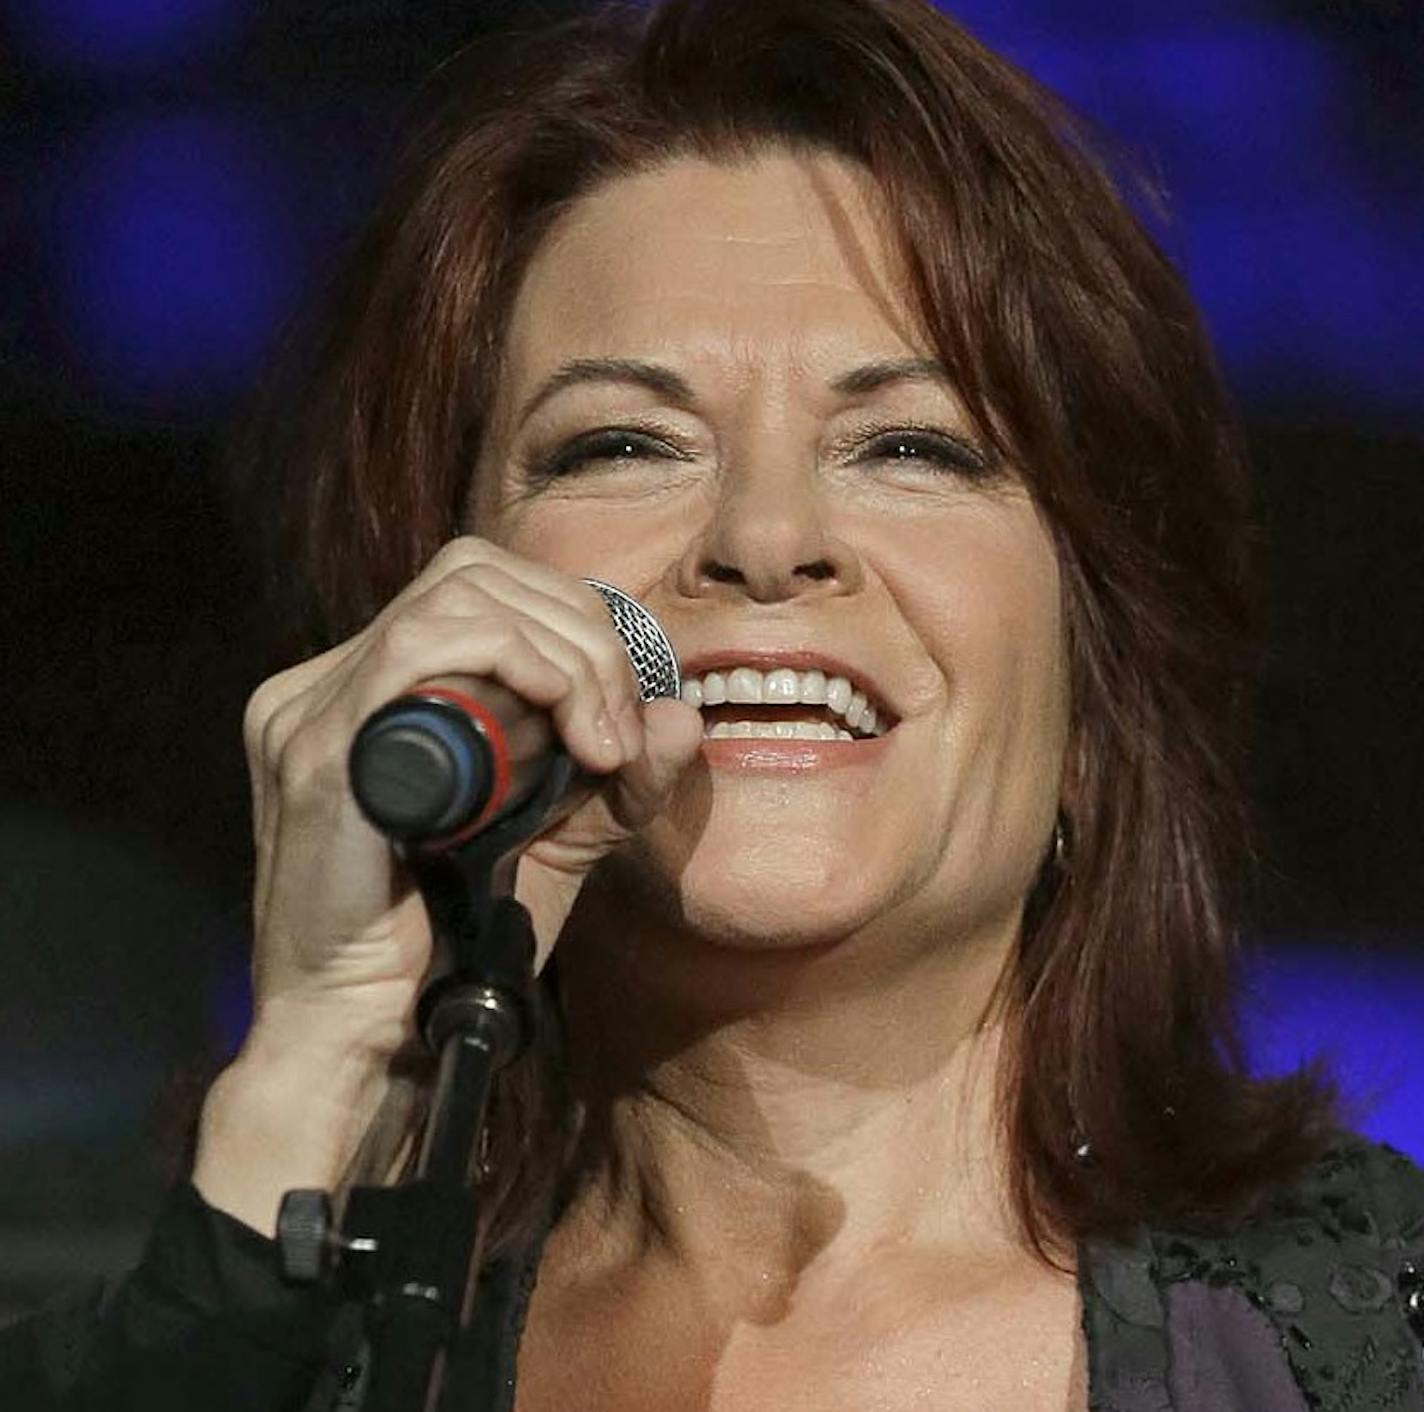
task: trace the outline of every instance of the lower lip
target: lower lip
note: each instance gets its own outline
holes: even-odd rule
[[[876,765],[884,759],[893,731],[861,741],[821,741],[767,738],[704,738],[701,748],[702,756],[712,768],[750,772],[786,772],[793,773]]]

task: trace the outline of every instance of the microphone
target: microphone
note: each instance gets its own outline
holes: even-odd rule
[[[525,800],[558,768],[566,778],[549,803],[548,815],[588,778],[571,768],[547,712],[533,707],[505,687],[480,680],[463,689],[426,685],[393,700],[364,721],[353,742],[348,761],[352,792],[366,819],[393,842],[441,852],[467,842]],[[585,579],[603,599],[632,664],[642,702],[680,694],[680,671],[673,648],[657,619],[635,599],[601,580]]]

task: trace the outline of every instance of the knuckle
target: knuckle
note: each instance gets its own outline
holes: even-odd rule
[[[560,683],[565,690],[570,689],[576,680],[576,662],[566,653],[549,650],[553,647],[547,629],[536,623],[525,624],[511,622],[507,625],[509,633],[504,645],[504,654],[510,658],[520,658],[528,667],[536,669],[539,673]]]
[[[484,565],[472,565],[448,576],[433,590],[426,600],[433,611],[456,616],[495,610],[500,606],[490,588],[498,581],[499,571]]]
[[[510,576],[495,565],[480,563],[464,565],[442,577],[418,602],[406,611],[430,617],[471,617],[508,612],[499,591],[510,583]]]
[[[244,708],[242,723],[243,738],[249,753],[255,755],[260,752],[271,720],[289,700],[292,694],[290,684],[291,670],[266,679],[255,688],[248,698]]]
[[[429,566],[431,570],[451,572],[487,561],[490,547],[487,541],[477,536],[467,534],[457,536],[446,542],[433,558]]]
[[[482,625],[489,650],[511,657],[519,657],[529,660],[548,661],[547,655],[541,652],[535,640],[537,632],[508,617],[490,616]]]
[[[258,734],[266,718],[274,710],[284,694],[279,689],[283,674],[278,674],[261,681],[249,695],[245,705],[243,721],[244,729]]]
[[[586,653],[579,644],[548,624],[532,619],[522,628],[533,649],[571,681],[582,681],[591,674],[591,664]]]
[[[314,723],[307,722],[289,731],[272,756],[275,776],[281,795],[292,801],[298,801],[330,785],[334,778],[344,779],[344,757],[333,749],[329,734]]]
[[[262,744],[263,759],[268,762],[275,762],[291,736],[308,718],[308,704],[300,698],[293,698],[285,703],[269,717],[264,732]]]
[[[634,696],[634,676],[630,661],[620,641],[616,637],[609,643],[600,642],[595,659],[597,675],[603,688],[613,703],[622,704]]]
[[[427,649],[432,637],[432,627],[429,619],[438,615],[432,607],[422,610],[411,609],[391,618],[382,628],[376,649],[381,660],[392,665],[407,662],[417,658]]]

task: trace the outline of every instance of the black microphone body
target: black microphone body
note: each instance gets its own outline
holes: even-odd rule
[[[445,679],[400,696],[369,717],[357,733],[348,759],[352,793],[369,822],[395,843],[431,852],[456,848],[523,802],[557,770],[565,777],[545,815],[548,823],[581,799],[594,782],[586,773],[572,768],[548,714],[497,683],[478,679]],[[679,694],[679,674],[675,655],[658,622],[640,604],[613,587],[587,579],[603,598],[630,657],[642,700]]]
[[[483,680],[451,681],[427,685],[392,701],[365,721],[353,743],[349,759],[352,792],[367,819],[393,842],[433,849],[453,847],[524,799],[539,785],[556,759],[564,754],[547,713],[532,707],[507,688]]]

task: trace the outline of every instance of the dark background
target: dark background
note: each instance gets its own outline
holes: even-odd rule
[[[0,0],[0,489],[4,616],[0,750],[0,1317],[87,1273],[129,1260],[176,1160],[185,1094],[237,1041],[244,1009],[244,917],[251,859],[238,725],[245,696],[269,668],[251,512],[230,489],[220,454],[290,321],[315,297],[370,200],[413,83],[451,46],[575,8],[575,3],[427,0]],[[1253,1049],[1264,1068],[1322,1047],[1337,1057],[1365,1127],[1424,1156],[1409,1059],[1424,986],[1424,667],[1424,182],[1424,7],[1419,0],[1111,0],[967,0],[953,11],[1084,109],[1165,188],[1176,222],[1167,236],[1204,303],[1256,451],[1275,602],[1258,793],[1269,839],[1251,964]]]

